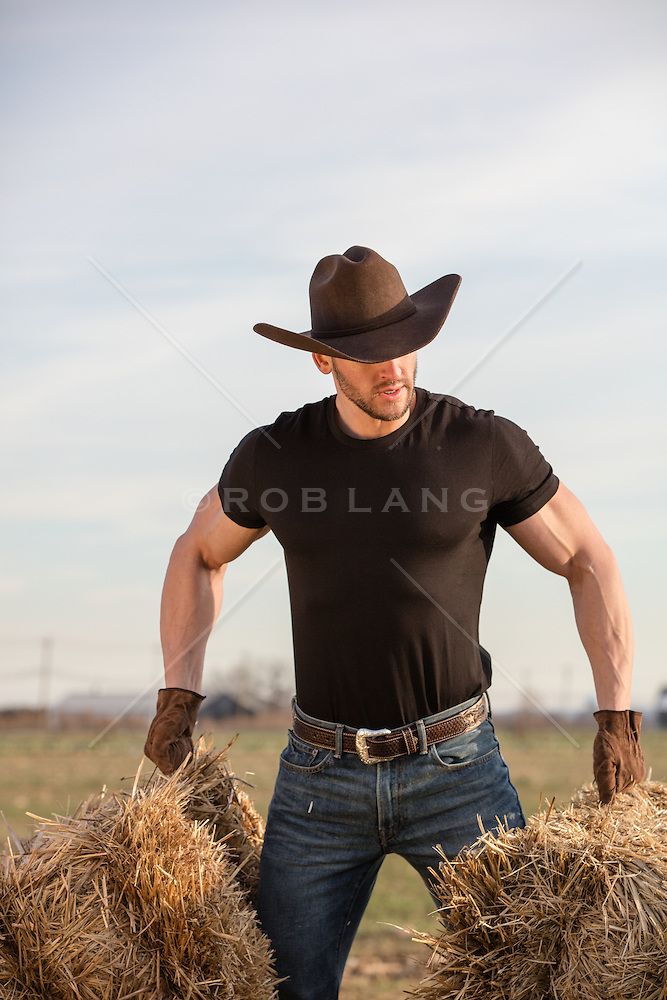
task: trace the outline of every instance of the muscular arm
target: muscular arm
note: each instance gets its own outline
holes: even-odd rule
[[[554,496],[538,512],[521,522],[505,529],[536,561],[549,570],[567,579],[572,597],[577,628],[592,668],[599,709],[625,710],[630,707],[633,652],[632,621],[617,563],[614,555],[577,497],[561,482]]]
[[[226,516],[222,509],[216,485],[202,499],[188,528],[175,542],[168,565],[161,596],[160,631],[165,673],[165,686],[183,688],[201,693],[204,657],[207,640],[222,606],[223,578],[228,564],[244,552],[252,542],[269,532],[269,527],[254,529],[242,527]]]

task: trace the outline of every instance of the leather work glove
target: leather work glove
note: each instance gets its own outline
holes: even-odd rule
[[[158,689],[158,693],[156,714],[150,726],[144,747],[144,754],[166,775],[173,773],[193,749],[192,734],[199,708],[205,696],[189,690],[176,687]]]
[[[643,753],[639,743],[642,713],[631,710],[599,710],[593,714],[598,723],[599,730],[595,738],[593,752],[593,766],[600,802],[604,804],[612,802],[618,792],[622,792],[636,782],[641,782],[645,776],[645,765]]]

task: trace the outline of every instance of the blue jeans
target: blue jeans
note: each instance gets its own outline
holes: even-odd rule
[[[449,859],[479,836],[478,813],[487,830],[497,830],[499,821],[510,827],[525,827],[525,818],[489,717],[469,733],[431,745],[425,754],[416,753],[368,765],[355,754],[313,747],[289,730],[268,812],[260,864],[257,911],[261,926],[272,942],[278,976],[289,977],[277,988],[280,1000],[337,1000],[346,961],[385,855],[396,852],[418,871],[437,908],[441,905],[429,882],[429,865],[437,870],[440,856],[433,846],[438,842]],[[424,719],[427,724],[446,717],[479,700],[475,698]],[[333,730],[336,724],[308,716],[293,702],[293,709],[302,719]]]

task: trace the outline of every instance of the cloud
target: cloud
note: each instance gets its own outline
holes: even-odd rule
[[[665,136],[664,8],[657,5],[505,3],[474,2],[461,9],[433,2],[315,5],[287,0],[278,9],[263,3],[162,5],[160,15],[122,3],[102,9],[84,3],[9,5],[1,41],[5,77],[2,284],[6,307],[1,339],[4,361],[0,387],[6,489],[0,501],[9,571],[0,579],[10,619],[37,635],[49,617],[76,634],[82,601],[103,635],[105,600],[114,603],[116,627],[154,634],[148,595],[157,590],[173,538],[190,520],[192,494],[207,491],[249,423],[86,260],[93,254],[260,423],[334,390],[315,371],[309,356],[267,342],[251,331],[259,319],[300,330],[309,328],[308,280],[318,258],[358,242],[375,247],[398,266],[410,290],[452,270],[465,278],[445,331],[420,357],[421,384],[440,392],[447,388],[575,262],[583,261],[577,276],[459,391],[462,398],[515,419],[532,433],[571,487],[585,496],[624,554],[662,539],[664,395],[659,377],[664,366]],[[285,584],[271,590],[269,638],[291,656]],[[642,654],[658,662],[659,622],[646,622]],[[632,562],[629,582],[649,607],[652,584]],[[554,613],[546,600],[534,609],[537,635]],[[514,614],[500,586],[494,596],[500,621]],[[234,575],[239,585],[257,566],[250,556]],[[49,553],[50,604],[44,596],[43,553]],[[227,651],[244,643],[240,625]],[[504,552],[497,572],[512,574]]]

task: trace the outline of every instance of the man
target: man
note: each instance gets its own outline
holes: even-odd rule
[[[357,246],[319,261],[310,282],[312,330],[302,333],[257,323],[257,333],[293,348],[310,351],[319,371],[333,375],[336,394],[286,413],[244,435],[173,550],[164,585],[161,621],[166,680],[146,744],[146,754],[167,773],[180,764],[192,746],[191,735],[200,703],[205,643],[221,607],[223,574],[227,565],[271,529],[284,548],[290,589],[296,687],[291,723],[267,817],[257,906],[259,918],[275,949],[278,974],[287,977],[279,995],[290,1000],[335,1000],[350,948],[385,854],[398,852],[419,872],[437,904],[428,876],[440,842],[450,858],[479,835],[478,815],[487,830],[526,823],[496,737],[488,700],[492,660],[476,636],[483,583],[498,523],[541,565],[568,580],[577,626],[592,668],[598,703],[594,767],[602,802],[644,777],[639,713],[631,711],[632,625],[615,558],[579,501],[558,478],[529,435],[509,419],[415,385],[418,349],[431,342],[443,325],[462,279],[448,274],[409,296],[396,268],[371,249]]]

